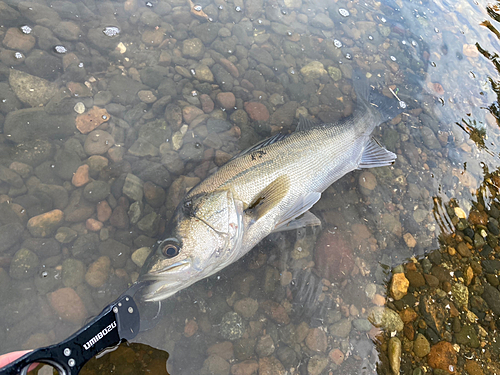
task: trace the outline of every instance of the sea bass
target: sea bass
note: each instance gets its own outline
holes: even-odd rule
[[[150,282],[144,293],[145,301],[160,301],[198,281],[219,271],[248,253],[255,245],[272,232],[296,228],[309,224],[320,224],[319,219],[307,211],[320,199],[323,191],[347,173],[356,169],[389,166],[395,161],[396,155],[384,148],[370,136],[374,128],[389,118],[388,112],[395,114],[395,106],[387,105],[387,98],[379,97],[386,100],[377,108],[370,103],[370,88],[365,77],[354,79],[358,107],[351,116],[332,124],[316,124],[302,117],[295,131],[290,134],[278,134],[261,142],[236,156],[218,170],[190,190],[180,203],[162,239],[151,252],[142,269],[140,280]]]

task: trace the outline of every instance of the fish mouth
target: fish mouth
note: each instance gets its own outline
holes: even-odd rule
[[[182,274],[190,267],[191,263],[188,259],[184,259],[160,270],[141,275],[140,279],[144,282],[148,282],[148,285],[143,289],[141,298],[146,302],[154,302],[163,300],[171,296],[188,285],[190,285],[187,276]]]

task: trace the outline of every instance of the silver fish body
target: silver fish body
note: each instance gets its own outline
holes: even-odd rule
[[[144,297],[148,302],[161,300],[194,283],[217,272],[240,258],[271,232],[292,227],[298,222],[296,218],[307,212],[319,199],[323,191],[347,173],[356,169],[391,165],[397,156],[384,149],[370,137],[373,129],[385,119],[358,91],[358,105],[353,115],[337,123],[316,125],[302,118],[296,131],[289,135],[278,135],[255,146],[234,158],[188,192],[178,207],[165,237],[152,252],[142,269],[140,279],[152,281]]]

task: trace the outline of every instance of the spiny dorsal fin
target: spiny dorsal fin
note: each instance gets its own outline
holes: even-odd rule
[[[244,212],[254,217],[254,220],[257,220],[263,216],[282,201],[283,198],[288,194],[290,187],[290,181],[288,176],[284,175],[277,178],[262,190]]]
[[[357,168],[372,168],[377,167],[388,166],[392,164],[395,160],[397,156],[393,152],[389,151],[380,145],[375,139],[371,138],[367,144],[363,152],[361,160]]]
[[[280,133],[275,134],[275,135],[265,139],[250,147],[242,151],[231,159],[232,160],[238,157],[249,154],[270,145],[282,140],[288,137],[289,135],[290,134]]]
[[[317,126],[318,125],[315,121],[310,118],[307,118],[302,115],[300,115],[298,124],[295,131],[305,131]]]

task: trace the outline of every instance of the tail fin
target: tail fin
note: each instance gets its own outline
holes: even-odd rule
[[[359,104],[363,104],[366,108],[374,108],[381,114],[381,122],[385,122],[395,117],[404,111],[399,102],[395,99],[388,98],[377,91],[372,89],[371,88],[365,74],[359,69],[355,69],[353,76],[353,85]]]

